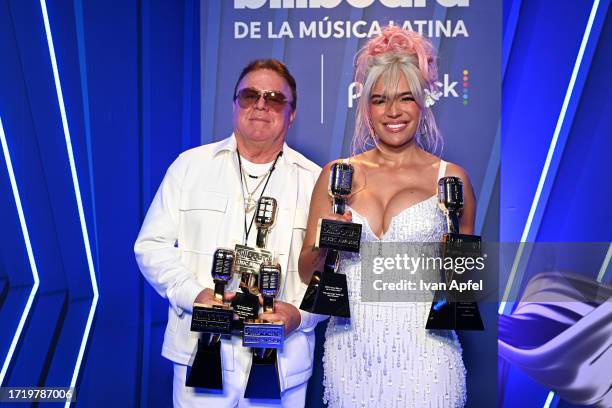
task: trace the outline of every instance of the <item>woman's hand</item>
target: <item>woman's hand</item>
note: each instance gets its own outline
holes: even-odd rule
[[[322,216],[321,218],[325,219],[329,219],[344,222],[352,222],[352,213],[350,210],[346,210],[344,214],[338,214],[331,212]]]

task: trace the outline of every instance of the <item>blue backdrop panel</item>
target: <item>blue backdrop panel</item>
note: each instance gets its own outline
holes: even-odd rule
[[[597,209],[598,203],[609,199],[609,192],[601,189],[595,180],[603,173],[607,154],[612,146],[606,130],[608,118],[600,111],[610,104],[610,94],[600,87],[609,58],[610,37],[609,2],[601,2],[595,14],[594,22],[577,78],[564,120],[560,121],[561,109],[593,6],[594,2],[567,3],[562,9],[557,2],[513,2],[507,2],[508,21],[512,21],[511,10],[518,10],[516,17],[517,29],[513,42],[505,43],[504,54],[509,54],[509,66],[503,85],[503,121],[501,238],[505,241],[515,241],[521,238],[556,125],[561,124],[559,143],[544,185],[551,192],[539,201],[536,209],[541,215],[541,223],[536,218],[530,229],[529,241],[554,242],[604,242],[596,245],[584,246],[580,254],[575,252],[551,258],[540,251],[535,252],[525,260],[531,272],[555,268],[577,272],[595,279],[604,261],[610,239],[610,221]],[[503,406],[548,407],[569,407],[573,405],[559,399],[515,369],[505,367],[502,382]],[[514,282],[518,287],[524,287],[531,273]],[[567,248],[580,252],[578,243]],[[563,21],[563,31],[554,28]],[[602,380],[610,376],[602,372]]]
[[[15,199],[11,200],[13,192],[10,180],[8,163],[5,156],[9,151],[3,154],[0,166],[0,197],[6,198],[0,201],[0,223],[3,227],[3,233],[0,239],[0,319],[2,323],[4,334],[0,338],[0,362],[2,368],[12,352],[10,347],[14,342],[15,337],[20,335],[18,329],[29,298],[34,286],[34,277],[28,260],[25,241],[17,213],[17,204]],[[0,118],[0,132],[4,132]]]
[[[89,282],[79,274],[87,269],[83,248],[83,242],[79,225],[67,158],[67,154],[40,7],[38,3],[20,2],[3,2],[3,56],[7,57],[7,64],[3,64],[2,111],[6,121],[5,129],[10,138],[9,144],[17,153],[14,160],[15,173],[20,189],[26,218],[30,225],[33,251],[42,271],[40,289],[30,314],[29,321],[10,368],[10,376],[4,381],[10,385],[43,384],[57,382],[61,384],[70,383],[84,323],[79,315],[80,305],[71,303],[66,289],[71,288],[75,300],[88,295]],[[58,377],[49,376],[55,352],[65,344],[76,342],[76,347],[68,353],[63,353],[62,365],[72,366]],[[68,320],[68,311],[76,314]],[[8,331],[3,336],[13,336]]]
[[[504,97],[502,115],[502,201],[501,233],[503,240],[510,241],[520,240],[527,217],[560,111],[591,7],[591,2],[572,2],[561,7],[554,1],[525,2],[521,5],[520,16],[510,53],[509,67],[505,76],[503,86]],[[558,45],[553,53],[549,51],[553,44]],[[557,28],[562,20],[563,30]]]
[[[120,401],[129,406],[137,405],[138,399],[141,338],[140,333],[141,281],[134,263],[131,248],[139,223],[141,194],[140,187],[140,117],[139,28],[140,10],[137,2],[116,1],[112,2],[82,2],[82,15],[74,17],[82,19],[84,51],[81,61],[86,61],[86,84],[88,88],[93,161],[98,228],[100,301],[90,347],[83,371],[79,403],[85,406],[106,406]],[[76,76],[74,85],[81,83]]]
[[[605,211],[591,210],[610,200],[610,191],[602,187],[601,182],[609,167],[610,133],[612,126],[612,118],[609,114],[612,105],[612,88],[601,85],[606,83],[612,61],[612,17],[608,10],[602,9],[600,13],[605,21],[598,40],[593,48],[595,53],[586,80],[560,165],[555,180],[554,188],[550,196],[538,237],[539,241],[592,242],[612,242],[612,218],[606,215]],[[584,163],[588,160],[588,166]]]

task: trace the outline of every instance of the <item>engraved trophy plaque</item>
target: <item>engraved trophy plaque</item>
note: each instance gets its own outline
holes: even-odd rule
[[[282,348],[284,340],[284,321],[269,321],[265,320],[265,313],[274,313],[274,298],[278,295],[281,276],[281,269],[279,264],[274,265],[262,265],[259,274],[259,289],[263,299],[263,306],[264,314],[261,319],[244,322],[243,346],[252,348],[253,359],[244,396],[246,398],[279,399],[281,391],[279,373],[277,362],[277,350]]]
[[[186,386],[191,387],[198,387],[216,390],[223,390],[223,385],[221,355],[221,337],[225,335],[231,335],[234,312],[231,306],[225,305],[207,305],[194,303],[191,324],[191,331],[201,333],[198,342],[197,349],[194,360],[188,371]],[[223,301],[226,284],[231,280],[234,270],[235,254],[233,250],[220,248],[215,251],[213,258],[213,264],[211,272],[215,286],[214,295],[218,300]]]
[[[464,257],[479,257],[481,252],[481,237],[479,236],[459,233],[459,214],[463,207],[463,183],[459,177],[444,177],[439,180],[438,187],[438,202],[447,219],[448,232],[443,235],[441,246],[442,259]],[[477,303],[473,301],[467,301],[465,294],[461,295],[462,301],[456,299],[457,295],[451,291],[436,291],[426,325],[426,329],[459,330],[484,330],[484,326],[482,321]],[[452,280],[460,277],[451,269],[441,268],[442,281],[448,285]]]
[[[342,274],[336,273],[339,259],[339,251],[359,252],[362,225],[360,224],[321,219],[318,225],[317,239],[315,245],[320,248],[326,248],[327,252],[323,271],[314,272],[299,309],[313,313],[350,318],[350,312],[346,276]],[[333,212],[337,214],[343,214],[346,209],[347,197],[351,194],[354,169],[349,163],[334,163],[331,168],[329,190],[333,200]]]
[[[260,268],[262,264],[271,264],[273,259],[273,253],[265,248],[268,234],[275,221],[277,209],[277,203],[274,198],[262,196],[258,201],[254,221],[257,228],[257,232],[256,249],[245,245],[236,245],[235,249],[237,254],[236,269],[236,273],[240,275],[240,288],[241,292],[238,292],[232,302],[232,306],[242,321],[257,319],[259,312],[259,299],[258,276]]]

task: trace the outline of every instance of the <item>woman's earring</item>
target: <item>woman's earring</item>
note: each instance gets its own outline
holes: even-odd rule
[[[373,146],[376,146],[378,143],[378,136],[376,135],[377,134],[373,132],[369,134],[369,139],[370,137],[372,144],[373,142]]]
[[[418,129],[418,133],[423,137],[426,138],[428,134],[428,128],[427,123],[425,120],[421,120],[421,124],[420,122]]]

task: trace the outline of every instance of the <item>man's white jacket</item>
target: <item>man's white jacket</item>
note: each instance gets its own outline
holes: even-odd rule
[[[211,273],[212,257],[216,247],[233,248],[236,243],[242,244],[244,239],[244,210],[235,139],[234,135],[222,141],[198,147],[182,153],[170,166],[153,200],[135,244],[136,259],[143,274],[158,293],[169,300],[168,322],[161,355],[177,363],[188,365],[196,347],[197,338],[190,330],[192,303],[202,289],[214,287]],[[267,248],[273,250],[282,269],[280,299],[299,306],[306,287],[301,281],[298,272],[298,260],[306,228],[309,204],[314,184],[320,172],[320,167],[286,145],[266,188],[265,195],[275,197],[278,203],[277,220],[268,237]],[[311,376],[314,345],[314,327],[320,319],[315,315],[300,311],[302,319],[300,327],[286,338],[283,349],[279,354],[279,372],[282,390],[304,383]],[[222,340],[222,358],[224,370],[244,369],[250,362],[250,352],[242,347],[240,339],[233,335],[232,340]],[[255,225],[250,234],[257,234]]]

